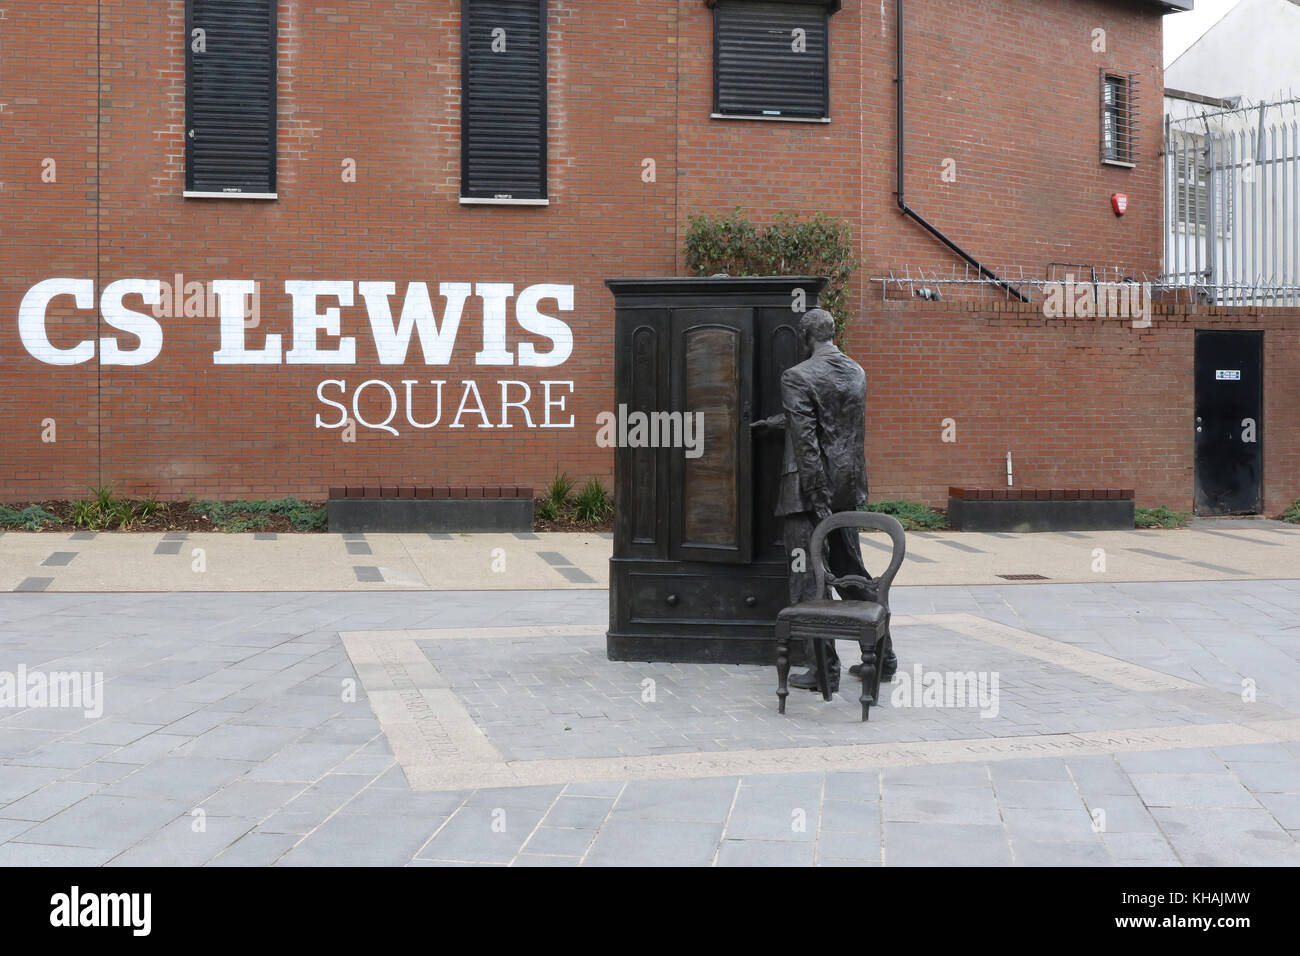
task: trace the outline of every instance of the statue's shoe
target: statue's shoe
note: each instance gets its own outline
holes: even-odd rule
[[[897,669],[897,661],[895,657],[884,664],[881,676],[882,682],[888,682],[892,680],[896,673]],[[861,679],[862,664],[853,664],[849,669],[849,675]]]
[[[810,669],[804,673],[795,675],[789,678],[788,685],[793,688],[814,691],[819,691],[817,675],[815,670]],[[839,691],[840,673],[837,667],[830,675],[830,689],[832,693]]]

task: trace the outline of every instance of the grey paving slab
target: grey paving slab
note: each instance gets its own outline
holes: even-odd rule
[[[559,828],[542,825],[532,833],[523,849],[526,854],[536,854],[581,857],[586,853],[598,831],[593,828]]]
[[[1186,866],[1300,866],[1300,847],[1265,809],[1215,809],[1153,808],[1152,812],[1168,842]]]
[[[0,805],[5,805],[22,798],[39,790],[63,776],[63,771],[58,768],[7,765],[0,775]]]
[[[1260,804],[1250,792],[1225,771],[1218,774],[1146,773],[1133,773],[1131,778],[1138,793],[1148,807],[1245,808],[1250,809],[1259,808]]]
[[[382,819],[360,816],[335,815],[313,830],[277,861],[277,866],[399,866],[408,863],[441,822],[437,819],[405,816]]]
[[[202,865],[249,832],[257,820],[250,818],[203,815],[184,817],[171,823],[112,859],[108,866],[179,867]]]
[[[47,767],[74,770],[114,753],[117,748],[110,744],[84,743],[65,738],[51,743],[21,757],[15,758],[15,762],[28,766]]]
[[[863,833],[878,836],[880,828],[880,807],[876,802],[828,800],[822,802],[819,823],[819,830],[846,833]]]
[[[94,867],[104,865],[114,854],[114,850],[90,847],[8,842],[0,845],[0,867]]]
[[[356,748],[351,744],[326,744],[293,743],[271,756],[250,771],[250,777],[254,779],[282,781],[312,782],[319,779],[346,760]]]
[[[37,822],[46,820],[71,806],[100,789],[100,784],[94,783],[56,781],[25,797],[0,807],[0,817],[10,820]]]
[[[795,843],[783,842],[767,843],[755,840],[728,839],[723,841],[716,860],[718,866],[770,867],[779,866],[812,866],[815,860],[815,847],[810,843]]]
[[[339,813],[369,815],[377,818],[406,815],[433,818],[446,818],[466,804],[466,794],[449,791],[421,793],[392,790],[381,790],[370,787],[356,794],[340,808]],[[501,818],[509,821],[509,811],[517,809],[528,811],[536,809],[507,800],[478,806],[491,812],[499,807],[507,812]]]
[[[1002,825],[937,823],[891,822],[885,824],[885,863],[890,866],[1003,866],[1012,864],[1011,849]]]
[[[1223,773],[1226,769],[1226,762],[1209,749],[1191,749],[1184,750],[1119,753],[1114,759],[1119,766],[1129,774],[1141,773]]]
[[[950,787],[942,789],[928,789],[923,792],[897,797],[887,788],[882,806],[882,819],[888,823],[901,822],[923,823],[929,825],[947,824],[1002,825],[997,802],[991,788],[969,788]]]
[[[418,853],[418,858],[454,861],[507,863],[513,860],[542,819],[543,811],[515,808],[463,807],[452,816]]]
[[[157,545],[153,553],[156,555],[179,555],[183,541],[174,539],[172,540],[164,540]]]
[[[115,750],[105,759],[117,763],[126,763],[139,765],[148,764],[161,757],[192,741],[193,736],[155,732]]]
[[[633,781],[626,786],[614,807],[613,814],[619,818],[659,821],[723,822],[728,818],[736,793],[738,780],[734,778],[707,778],[692,780],[663,780]]]
[[[1160,832],[1153,833],[1105,833],[1103,839],[1112,858],[1119,865],[1170,866],[1181,866],[1181,861]]]
[[[1235,775],[1245,787],[1255,794],[1300,794],[1300,762],[1291,759],[1284,761],[1258,762],[1254,761],[1232,761],[1229,765]]]
[[[219,854],[208,861],[206,865],[217,867],[260,867],[272,865],[298,842],[299,835],[261,832],[251,832],[245,834],[236,841],[223,849]]]
[[[1255,796],[1282,827],[1290,831],[1300,831],[1300,794],[1289,794],[1259,793]]]
[[[983,549],[977,548],[961,542],[945,539],[938,539],[938,543],[958,551],[969,553],[983,554],[988,552]]]
[[[843,832],[823,829],[818,833],[817,852],[817,863],[822,864],[832,863],[836,861],[855,861],[861,863],[877,863],[883,859],[882,833]]]
[[[515,858],[511,865],[515,867],[574,867],[580,864],[580,857],[537,855],[526,853],[522,853]],[[415,861],[412,865],[440,865],[441,861]]]
[[[55,580],[51,577],[47,577],[31,576],[23,579],[14,589],[15,592],[43,592]]]
[[[57,551],[50,554],[45,560],[41,562],[41,566],[54,567],[67,567],[77,556],[77,552],[67,552]]]
[[[34,825],[32,821],[0,818],[0,845],[29,829]]]
[[[1135,795],[1107,795],[1088,799],[1087,804],[1089,815],[1106,835],[1120,833],[1153,833],[1159,829],[1148,808],[1141,798]]]
[[[598,827],[611,810],[614,802],[613,798],[594,797],[560,796],[549,809],[542,823],[543,827],[558,827],[573,828]]]
[[[1015,839],[1012,843],[1012,854],[1017,865],[1035,867],[1090,867],[1111,865],[1113,860],[1104,841],[1088,842],[1038,842]]]
[[[1038,808],[1082,811],[1083,801],[1071,780],[1002,780],[995,785],[998,804],[1004,808]]]
[[[252,779],[246,776],[232,782],[207,796],[199,806],[210,815],[224,817],[243,817],[261,820],[284,807],[306,788],[302,784]]]
[[[722,823],[678,822],[666,826],[662,821],[612,816],[600,830],[582,864],[589,866],[708,866],[712,864],[722,838]]]
[[[120,852],[130,847],[151,833],[159,830],[190,808],[181,800],[96,794],[89,796],[74,805],[26,831],[18,838],[19,842],[110,849]]]
[[[1013,840],[1040,842],[1071,842],[1100,843],[1100,834],[1094,831],[1094,818],[1081,806],[1077,809],[1037,808],[1027,809],[1006,806],[1002,810],[1003,820],[1008,833]]]
[[[310,789],[291,799],[281,808],[259,822],[257,832],[304,835],[314,830],[337,812],[352,796],[346,793],[331,793]]]
[[[551,786],[516,787],[479,789],[470,794],[466,799],[467,807],[492,808],[500,807],[544,811],[552,807],[563,791],[563,785]]]
[[[596,583],[596,580],[588,574],[580,569],[575,567],[560,566],[553,569],[571,583],[584,584]]]
[[[356,580],[363,583],[372,583],[383,582],[384,578],[380,568],[373,566],[355,566],[353,569]]]
[[[291,728],[224,724],[193,738],[176,750],[183,755],[264,761],[288,746],[303,732],[297,728]]]

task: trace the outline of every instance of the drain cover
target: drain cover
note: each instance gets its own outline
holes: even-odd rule
[[[1006,580],[1024,581],[1035,580],[1050,580],[1045,575],[1032,574],[1000,574],[996,576]]]

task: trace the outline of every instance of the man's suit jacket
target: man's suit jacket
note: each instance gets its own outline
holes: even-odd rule
[[[816,352],[812,357],[786,370],[781,377],[782,404],[785,414],[785,441],[783,468],[775,514],[782,515],[814,511],[818,489],[824,489],[826,502],[832,512],[852,511],[867,503],[867,484],[865,460],[865,427],[866,377],[858,363],[832,346]]]

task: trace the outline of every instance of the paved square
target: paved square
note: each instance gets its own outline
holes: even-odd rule
[[[524,591],[441,591],[81,594],[61,590],[0,594],[0,674],[85,672],[102,691],[102,709],[40,706],[0,707],[0,865],[1150,865],[1300,865],[1300,582],[1289,580],[898,587],[895,636],[903,668],[866,724],[859,722],[854,681],[830,702],[798,691],[780,717],[771,668],[606,661],[607,592],[564,586]],[[547,541],[538,560],[560,582],[570,552]],[[56,549],[44,548],[14,580],[20,583]],[[75,572],[81,557],[49,572]]]

